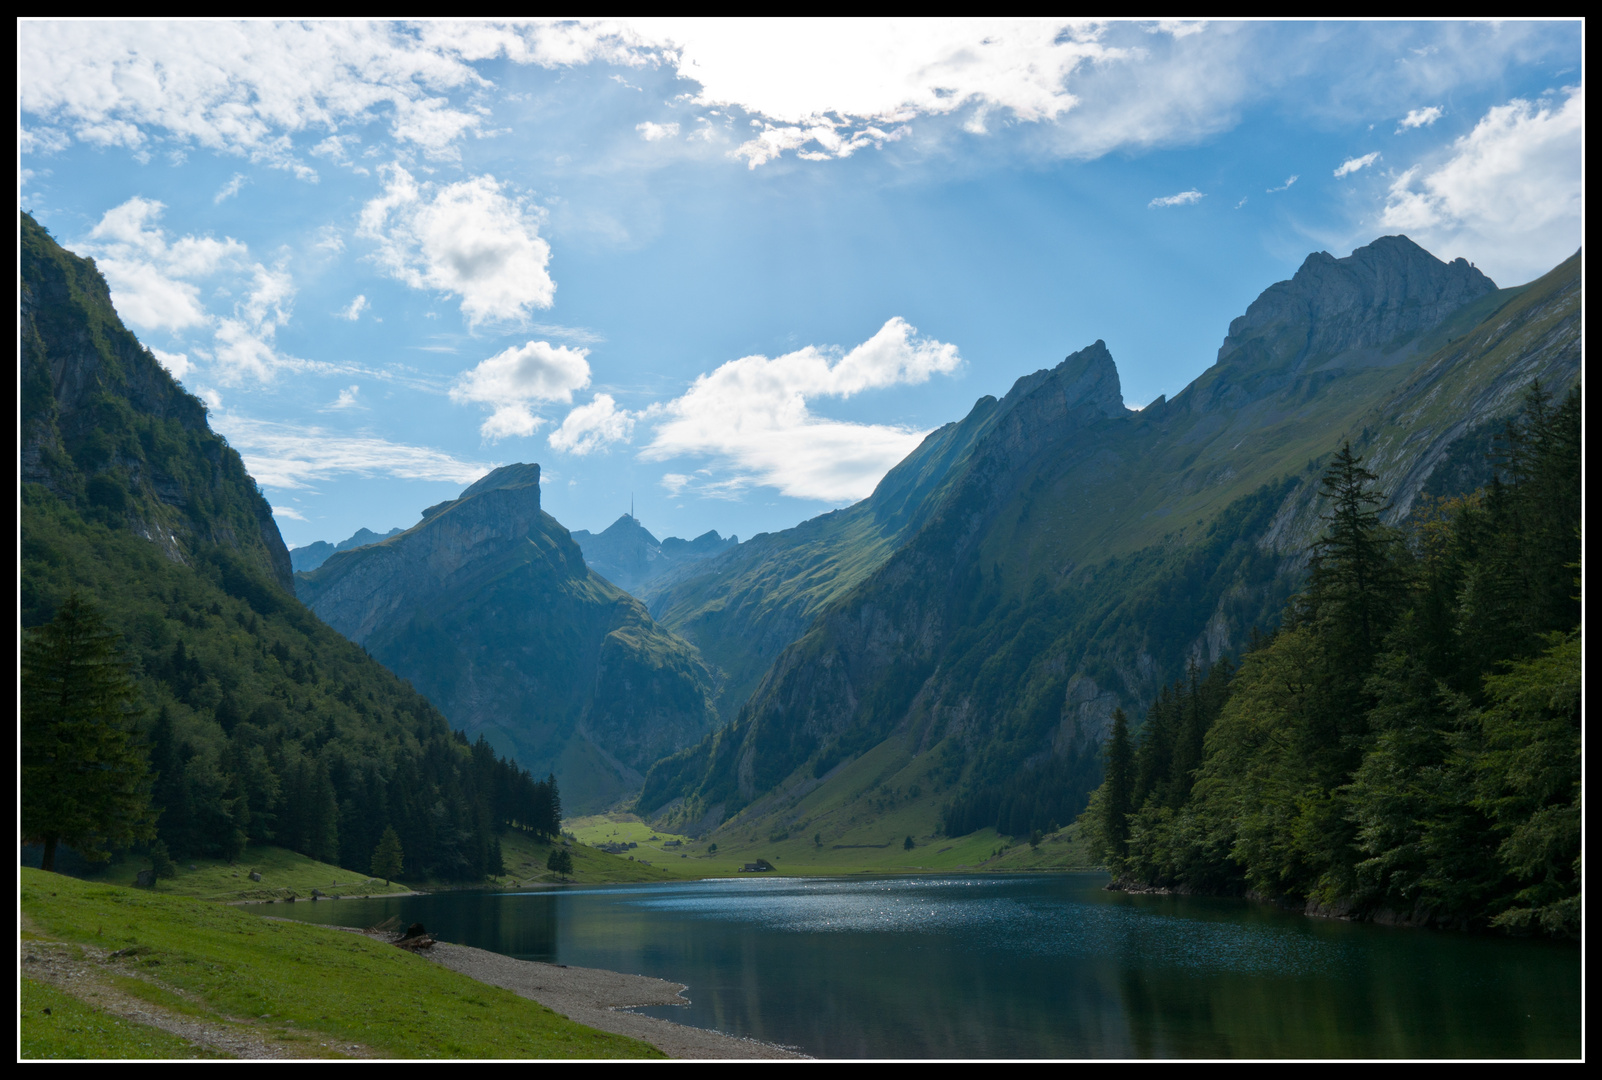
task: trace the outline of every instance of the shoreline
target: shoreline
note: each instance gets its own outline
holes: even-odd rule
[[[782,1046],[628,1011],[643,1006],[666,1005],[687,1006],[686,985],[658,978],[605,970],[522,960],[474,947],[436,941],[431,947],[413,953],[477,981],[509,990],[585,1026],[642,1040],[679,1060],[810,1060],[810,1056]],[[389,943],[393,937],[353,927],[331,927]]]

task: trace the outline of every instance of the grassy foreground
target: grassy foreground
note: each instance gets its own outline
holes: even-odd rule
[[[281,1039],[325,1038],[331,1043],[360,1046],[380,1056],[406,1058],[640,1058],[666,1056],[646,1043],[584,1027],[514,993],[482,984],[399,949],[358,935],[313,925],[262,919],[251,909],[90,882],[23,867],[20,877],[25,940],[57,941],[110,950],[136,949],[106,975],[123,992],[213,1023],[246,1027],[257,1035]],[[174,1048],[109,1020],[73,1041],[62,1039],[53,1007],[49,1018],[24,1004],[22,1020],[23,1046],[50,1057],[54,1049],[82,1050],[94,1056],[133,1056],[149,1038],[150,1057]],[[80,1016],[77,1027],[90,1030],[97,1026]]]

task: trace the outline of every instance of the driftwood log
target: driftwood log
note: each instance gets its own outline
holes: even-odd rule
[[[398,947],[412,951],[431,947],[435,942],[421,923],[413,923],[408,928],[403,936],[393,943]]]

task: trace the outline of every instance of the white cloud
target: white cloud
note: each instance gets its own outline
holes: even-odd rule
[[[106,212],[78,248],[95,257],[110,286],[115,307],[125,322],[146,329],[174,331],[210,327],[217,377],[229,384],[246,375],[266,381],[280,368],[305,366],[306,362],[278,354],[273,341],[277,330],[288,322],[295,290],[293,279],[282,265],[270,267],[250,262],[248,248],[237,240],[188,235],[171,241],[158,223],[165,205],[136,196]],[[228,316],[219,316],[205,310],[198,283],[224,274],[237,275],[232,283],[245,293]]]
[[[1300,175],[1291,175],[1281,186],[1273,188],[1266,189],[1265,193],[1276,193],[1287,190],[1298,181]]]
[[[167,371],[176,379],[182,381],[193,367],[186,353],[173,353],[152,347],[150,351]]]
[[[344,389],[340,390],[335,400],[327,408],[331,410],[343,410],[357,408],[363,408],[359,400],[359,386],[354,384]]]
[[[1152,199],[1148,204],[1148,209],[1162,207],[1193,204],[1205,197],[1205,194],[1194,189],[1168,196]]]
[[[496,464],[464,461],[432,448],[393,442],[379,437],[343,434],[323,428],[251,419],[220,409],[220,398],[212,405],[211,424],[243,457],[248,473],[265,488],[303,489],[336,476],[387,477],[468,484],[492,470]]]
[[[1383,227],[1404,230],[1442,257],[1468,256],[1504,284],[1520,283],[1552,267],[1580,246],[1583,203],[1582,144],[1584,121],[1584,87],[1568,89],[1561,104],[1551,101],[1534,103],[1520,99],[1490,109],[1471,132],[1453,141],[1439,161],[1412,166],[1391,183],[1380,218]]]
[[[1400,121],[1396,133],[1400,134],[1404,130],[1431,125],[1443,115],[1443,110],[1435,105],[1427,107],[1412,109]]]
[[[240,265],[248,255],[247,247],[235,239],[186,236],[170,243],[158,222],[165,208],[162,203],[136,196],[106,212],[79,247],[93,256],[111,288],[113,302],[122,319],[144,329],[178,330],[207,323],[208,317],[200,301],[199,287],[191,279],[204,279],[222,270]]]
[[[635,129],[645,141],[655,141],[676,136],[679,131],[679,124],[673,123],[663,125],[647,121],[636,125]]]
[[[445,291],[461,297],[461,310],[472,326],[487,321],[525,319],[531,308],[550,308],[556,286],[548,272],[550,245],[538,235],[540,211],[504,193],[503,185],[491,176],[478,176],[444,186],[417,182],[405,168],[393,165],[383,168],[386,184],[384,193],[365,204],[361,214],[360,234],[379,242],[374,259],[391,275],[414,288]]]
[[[288,507],[276,506],[272,506],[272,512],[275,517],[281,517],[304,522],[308,519],[297,510]]]
[[[242,188],[247,179],[244,174],[236,172],[231,178],[216,194],[213,199],[214,205],[218,205],[227,199],[236,195]]]
[[[811,346],[771,359],[757,354],[726,363],[709,374],[700,375],[683,396],[637,415],[656,424],[651,440],[639,455],[645,460],[663,460],[688,455],[709,457],[735,475],[721,480],[683,481],[674,492],[690,484],[701,495],[727,495],[755,484],[773,486],[788,496],[837,502],[851,501],[867,496],[886,471],[913,449],[926,433],[903,426],[836,421],[813,415],[808,401],[821,397],[847,397],[865,390],[926,382],[933,374],[950,374],[962,363],[955,345],[916,337],[916,330],[899,317],[890,319],[872,338],[843,355]]]
[[[452,47],[444,34],[421,33],[398,23],[166,21],[25,22],[18,25],[18,87],[21,112],[44,119],[93,145],[139,146],[150,132],[166,139],[246,156],[312,178],[316,175],[296,159],[289,137],[307,131],[335,132],[342,124],[361,124],[387,112],[394,137],[435,155],[450,156],[452,142],[481,125],[482,117],[470,108],[452,108],[439,95],[485,85],[460,46]]]
[[[1380,153],[1376,151],[1360,157],[1350,158],[1332,172],[1335,178],[1341,178],[1354,173],[1373,164],[1381,157]]]
[[[479,429],[485,438],[497,440],[511,436],[529,436],[546,421],[534,415],[531,405],[537,403],[571,402],[573,392],[589,385],[590,373],[586,349],[566,346],[554,346],[544,341],[531,341],[520,347],[510,347],[463,373],[450,390],[450,397],[457,402],[471,402],[490,406],[494,411]]]
[[[636,419],[626,410],[617,410],[613,397],[601,392],[587,405],[577,407],[570,412],[558,429],[548,435],[548,443],[556,450],[582,456],[614,443],[627,441],[632,435]]]
[[[365,295],[359,294],[349,306],[337,313],[339,318],[353,322],[358,320],[363,311],[368,308],[369,304]]]

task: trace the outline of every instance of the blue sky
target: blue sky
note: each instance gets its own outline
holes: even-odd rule
[[[20,200],[64,245],[98,260],[124,319],[196,395],[263,485],[290,546],[404,525],[496,464],[539,461],[546,508],[571,529],[603,529],[630,505],[657,536],[771,531],[860,498],[924,433],[1097,338],[1108,342],[1130,407],[1176,392],[1213,362],[1230,319],[1316,249],[1341,256],[1383,234],[1404,232],[1444,259],[1467,257],[1503,286],[1535,278],[1580,246],[1583,109],[1580,23],[818,22],[495,23],[19,23]]]

